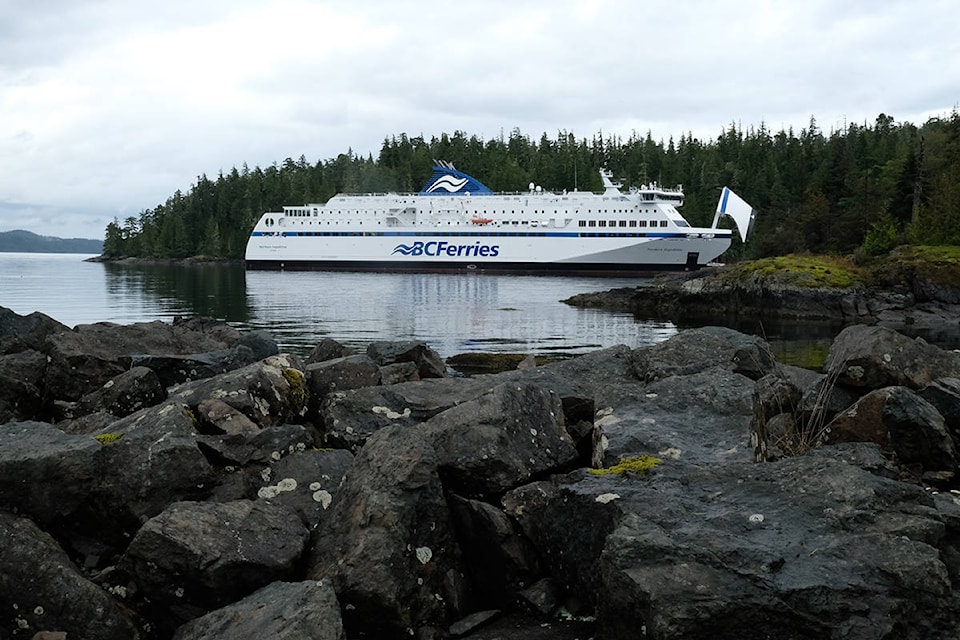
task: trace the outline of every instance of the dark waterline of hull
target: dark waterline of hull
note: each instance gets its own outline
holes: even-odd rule
[[[618,265],[612,269],[610,264],[600,263],[572,264],[550,263],[499,262],[493,263],[432,262],[386,261],[381,262],[359,261],[286,261],[246,260],[245,269],[253,271],[325,271],[379,273],[423,273],[456,274],[485,273],[511,275],[556,275],[618,277],[634,275],[651,275],[661,272],[668,272],[697,270],[706,265],[680,264],[676,265],[642,264]]]

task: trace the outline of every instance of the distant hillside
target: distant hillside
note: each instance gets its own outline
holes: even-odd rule
[[[0,252],[62,253],[102,254],[103,244],[101,240],[74,238],[67,239],[48,236],[43,236],[24,230],[13,230],[15,231],[0,232]]]

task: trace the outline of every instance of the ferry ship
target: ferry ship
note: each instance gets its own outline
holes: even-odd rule
[[[600,171],[604,192],[548,192],[532,184],[526,193],[496,193],[448,162],[435,161],[432,176],[417,194],[337,194],[326,203],[283,207],[283,211],[263,213],[247,242],[245,257],[247,269],[452,272],[481,271],[615,275],[641,271],[694,270],[713,262],[731,245],[733,231],[717,227],[721,215],[731,216],[744,242],[755,218],[751,206],[724,186],[711,228],[692,227],[677,210],[683,204],[683,188],[664,188],[654,183],[623,190],[607,170]]]

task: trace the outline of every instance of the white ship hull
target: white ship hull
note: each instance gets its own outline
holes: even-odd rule
[[[610,274],[638,271],[696,269],[716,260],[732,244],[732,231],[721,228],[691,228],[674,207],[682,204],[682,192],[650,186],[623,195],[605,174],[606,193],[547,194],[532,188],[528,194],[494,194],[473,179],[445,165],[439,165],[430,183],[419,194],[337,195],[326,204],[284,208],[283,212],[264,214],[250,236],[245,257],[248,269],[415,271],[443,272],[480,270],[519,273],[548,272]],[[726,189],[720,203],[726,206]]]
[[[395,271],[441,271],[484,270],[514,272],[560,271],[565,272],[613,272],[655,270],[694,269],[716,259],[730,246],[731,232],[711,232],[713,238],[689,237],[685,234],[669,237],[580,237],[575,233],[568,234],[555,233],[519,237],[472,233],[464,236],[431,232],[410,231],[383,236],[309,236],[286,231],[283,235],[250,237],[246,255],[247,267],[253,269],[324,269]]]

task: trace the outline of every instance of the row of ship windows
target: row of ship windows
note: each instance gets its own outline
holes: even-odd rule
[[[594,220],[579,220],[579,227],[639,227],[648,227],[648,221],[644,220],[622,220],[618,221],[614,220],[609,221],[603,220],[596,221]],[[667,227],[669,223],[667,220],[659,220],[659,227]],[[649,227],[658,227],[658,221],[649,221]],[[685,226],[678,222],[678,226]]]
[[[578,227],[639,227],[643,228],[648,227],[659,227],[664,228],[670,226],[667,220],[654,221],[640,220],[598,220],[578,220]],[[513,221],[506,221],[502,224],[512,225],[529,224],[529,222]],[[268,228],[276,223],[272,218],[267,218],[265,224]],[[447,221],[447,225],[462,224],[466,224],[465,222],[457,221]],[[683,221],[675,221],[676,226],[689,226]],[[425,225],[432,225],[436,223],[423,221],[414,224]],[[378,219],[377,225],[384,223]],[[331,221],[326,221],[327,226],[331,224]],[[359,221],[358,224],[363,224],[363,221]],[[533,223],[534,227],[538,223]],[[347,220],[348,223],[353,221]]]
[[[274,237],[367,237],[396,235],[388,232],[368,232],[354,231],[332,232],[282,231],[260,233],[263,237]],[[517,232],[488,232],[484,233],[474,232],[430,232],[418,233],[416,237],[532,237],[558,235],[550,232],[521,231]],[[625,233],[621,232],[613,233],[609,232],[597,233],[586,232],[573,234],[558,234],[579,237],[618,237],[622,238],[633,237],[645,237],[649,234],[643,232]]]
[[[605,209],[596,211],[597,215],[619,214],[653,214],[657,210],[644,209],[635,211],[618,209],[610,210]],[[472,212],[466,212],[474,215],[517,215],[517,210],[510,210],[508,214],[506,210],[481,211],[477,210]],[[357,210],[331,210],[329,214],[338,216],[349,215],[370,215],[370,211],[364,212]],[[311,217],[310,210],[288,210],[283,213],[287,217]],[[531,212],[523,210],[519,213],[531,215],[549,215],[548,210],[535,210]],[[456,214],[465,213],[461,210],[444,209],[437,212]],[[593,209],[588,209],[585,215],[594,215]],[[318,216],[318,210],[313,210],[312,217]],[[565,213],[555,209],[553,215]],[[380,211],[381,214],[386,212]]]

